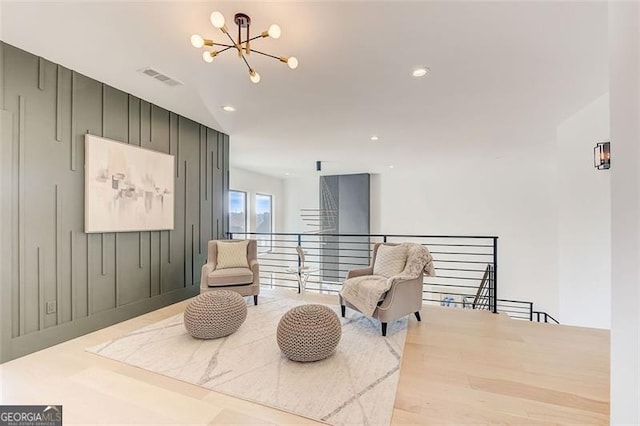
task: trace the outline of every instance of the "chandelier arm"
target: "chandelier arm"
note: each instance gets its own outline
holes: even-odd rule
[[[280,57],[278,57],[274,55],[269,54],[264,52],[253,49],[252,48],[252,52],[256,53],[269,57],[276,59],[280,61]]]
[[[252,69],[247,60],[245,56],[246,55],[243,55],[241,56],[247,67],[248,67],[249,71],[253,70]]]
[[[232,36],[227,32],[225,32],[225,33],[233,44],[233,48],[234,46],[239,52],[241,57],[245,57],[244,56],[242,53],[242,47],[237,44],[236,44],[235,40],[233,40]],[[245,61],[246,63],[246,60]]]
[[[213,42],[212,45],[225,47],[228,48],[233,48],[236,46],[226,44],[218,43]]]
[[[218,51],[218,55],[219,54],[230,49],[235,49],[235,46],[229,46],[225,48]]]
[[[242,42],[244,43],[249,42],[260,38],[264,38],[263,37],[262,35],[257,35],[259,36],[255,36],[248,39]],[[253,49],[252,50],[253,52]]]

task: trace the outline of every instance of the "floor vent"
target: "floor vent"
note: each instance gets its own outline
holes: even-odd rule
[[[183,83],[177,80],[173,79],[162,73],[154,69],[149,67],[138,70],[139,72],[155,79],[169,86],[173,87],[183,85]]]

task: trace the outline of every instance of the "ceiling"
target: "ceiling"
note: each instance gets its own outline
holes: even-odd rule
[[[2,40],[230,134],[232,165],[281,177],[315,173],[315,160],[322,160],[325,173],[371,172],[423,168],[455,162],[489,162],[514,157],[535,159],[541,150],[553,147],[556,124],[608,90],[607,2],[446,2],[352,1],[158,2],[90,1],[36,2],[2,2]],[[188,40],[193,32],[223,43],[224,35],[210,25],[209,14],[219,9],[230,23],[237,11],[251,15],[253,34],[277,22],[282,28],[282,38],[257,40],[252,46],[279,56],[297,55],[301,64],[296,71],[273,59],[251,55],[250,60],[263,79],[258,85],[250,83],[245,66],[234,53],[223,54],[207,65]],[[185,84],[170,88],[136,71],[150,65]],[[431,68],[429,77],[411,78],[411,70],[420,64]],[[221,110],[222,105],[232,105],[238,110],[230,114]],[[374,142],[369,137],[376,134],[380,139]]]

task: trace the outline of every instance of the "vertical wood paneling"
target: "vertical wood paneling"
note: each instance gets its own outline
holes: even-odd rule
[[[150,265],[149,270],[149,297],[151,297],[154,295],[153,288],[153,275],[152,260],[153,256],[152,243],[152,232],[149,232],[149,247],[148,245],[150,263],[148,264]]]
[[[221,145],[221,136],[223,136],[219,133],[217,133],[216,141],[217,145],[216,150],[217,155],[216,162],[216,167],[219,171],[221,168],[221,157],[220,153],[222,152]]]
[[[213,222],[215,221],[217,222],[217,216],[215,213],[215,209],[211,208],[211,239],[214,240],[218,238],[218,225],[216,222],[216,230],[215,237],[214,239],[213,228],[214,230]],[[213,151],[211,153],[211,168],[212,166],[211,175],[211,200],[214,200],[213,189],[215,184],[216,176],[213,170],[213,164],[214,160],[213,156],[215,155]],[[217,136],[216,141],[217,143]]]
[[[187,261],[186,263],[187,257],[187,240],[186,236],[187,230],[187,219],[186,208],[185,208],[183,228],[184,230],[183,253],[183,259],[184,287],[187,288]],[[184,206],[187,207],[187,183],[188,179],[187,170],[187,163],[188,162],[184,161]]]
[[[223,176],[222,201],[221,199],[222,207],[222,233],[226,239],[229,229],[229,210],[228,195],[230,178],[229,177],[230,172],[229,157],[229,146],[230,142],[229,135],[223,134],[221,132],[224,141],[222,154],[223,166]]]
[[[176,151],[176,177],[179,178],[180,176],[179,172],[180,166],[179,168],[180,154],[180,117],[177,117],[177,124],[176,122],[177,130]]]
[[[106,86],[104,83],[101,86],[101,98],[102,96],[101,103],[101,136],[104,137],[105,135],[105,106],[106,98],[105,94]]]
[[[209,154],[210,150],[209,137],[209,130],[205,128],[205,149],[204,153],[205,169],[205,175],[204,179],[205,183],[205,194],[204,192],[205,201],[208,201],[209,197]]]
[[[119,307],[120,302],[119,291],[119,285],[118,262],[118,235],[117,232],[114,236],[114,251],[113,255],[114,259],[114,288],[115,308]]]
[[[71,144],[70,142],[71,167],[72,172],[77,170],[77,147],[76,118],[76,89],[77,85],[76,76],[76,72],[72,70],[71,91]]]
[[[139,104],[138,105],[139,109],[138,113],[139,125],[139,130],[138,145],[141,146],[142,146],[142,100],[139,100]]]
[[[0,180],[0,191],[3,201],[0,205],[0,251],[6,254],[0,260],[0,290],[3,295],[0,299],[0,329],[0,334],[12,339],[19,335],[19,314],[18,310],[19,304],[18,254],[15,249],[18,245],[18,236],[17,169],[17,150],[15,146],[17,142],[17,123],[13,123],[18,114],[0,109],[0,169],[2,173]],[[0,362],[9,354],[9,347],[0,339]],[[0,44],[0,56],[4,53]]]
[[[129,145],[131,142],[131,96],[129,93],[127,96],[127,141],[126,141]]]
[[[158,234],[159,246],[159,260],[158,265],[159,287],[159,294],[163,294],[163,285],[162,264],[162,236],[163,232],[159,230]]]
[[[19,97],[18,128],[18,206],[19,215],[18,219],[19,247],[19,310],[20,310],[19,317],[20,324],[19,325],[20,335],[25,334],[26,318],[26,301],[25,274],[26,270],[25,265],[26,258],[25,253],[25,187],[26,183],[25,178],[25,119],[26,101],[23,95]]]
[[[87,317],[92,315],[93,311],[92,296],[92,290],[90,274],[90,269],[91,251],[89,247],[89,239],[90,235],[85,233],[87,250],[86,253],[86,280],[87,290],[86,295]]]
[[[41,90],[45,90],[45,66],[46,66],[45,62],[43,58],[38,58],[38,89]]]
[[[38,316],[38,330],[44,329],[44,293],[42,279],[42,274],[44,269],[41,248],[37,246],[37,258],[36,256],[37,268],[36,274],[37,278]]]
[[[199,130],[198,163],[198,253],[201,254],[202,253],[201,246],[202,246],[201,241],[202,217],[202,165],[203,135],[203,126],[201,125],[199,126]],[[193,261],[193,255],[192,257],[192,263]]]
[[[143,267],[143,263],[142,244],[142,233],[140,232],[138,232],[138,258],[139,260],[138,265],[141,270]]]
[[[142,100],[138,100],[138,132],[139,130],[138,139],[138,145],[142,147]],[[142,249],[143,251],[142,240],[142,234],[140,231],[138,234],[138,246],[139,264],[139,268],[142,269],[143,267],[143,254]]]
[[[195,280],[195,252],[194,248],[195,240],[195,225],[192,224],[191,229],[191,281],[190,285],[193,285]]]
[[[70,252],[70,288],[71,318],[72,321],[76,319],[77,317],[76,289],[75,271],[74,262],[75,257],[74,236],[74,232],[69,230]]]
[[[170,112],[169,115],[169,154],[172,155],[174,154],[174,146],[173,148],[174,140],[174,114]],[[175,155],[174,157],[174,171],[177,167],[177,166],[175,162]]]
[[[161,231],[150,231],[149,248],[150,264],[149,268],[151,288],[151,295],[154,296],[161,294],[161,282],[162,278],[161,273],[161,253],[160,249],[161,239]]]
[[[105,234],[103,233],[101,234],[100,235],[101,257],[101,275],[105,276],[107,274],[106,267],[106,255],[105,238]]]
[[[152,126],[153,120],[153,105],[149,103],[149,146],[151,146],[153,142],[153,124]]]
[[[62,253],[62,224],[61,220],[62,210],[62,201],[59,186],[57,183],[55,186],[55,273],[56,277],[55,282],[56,291],[57,311],[56,324],[62,323],[63,306],[62,293],[62,267],[61,263]]]
[[[11,47],[13,57],[5,63],[5,99],[16,99],[5,107],[15,119],[10,146],[1,147],[12,159],[11,207],[14,263],[7,261],[11,265],[10,286],[15,308],[11,321],[12,339],[18,339],[37,330],[48,334],[45,341],[55,341],[55,327],[68,322],[84,331],[88,323],[103,324],[116,317],[108,312],[126,304],[142,302],[148,296],[153,297],[198,284],[199,266],[206,254],[206,241],[221,229],[222,218],[217,210],[221,204],[220,179],[224,172],[222,140],[217,132],[66,68]],[[175,155],[176,199],[176,225],[173,231],[144,233],[84,234],[84,133],[96,134]],[[47,315],[47,302],[56,300],[57,314]],[[50,182],[49,186],[30,186],[32,182]]]
[[[56,124],[56,141],[61,142],[63,137],[62,132],[63,128],[62,123],[62,108],[63,110],[62,101],[63,98],[62,93],[62,70],[59,64],[56,68]]]

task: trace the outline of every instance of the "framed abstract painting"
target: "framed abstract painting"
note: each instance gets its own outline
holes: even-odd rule
[[[94,233],[163,230],[172,230],[174,226],[174,156],[160,152],[87,134],[85,138],[85,233]]]

